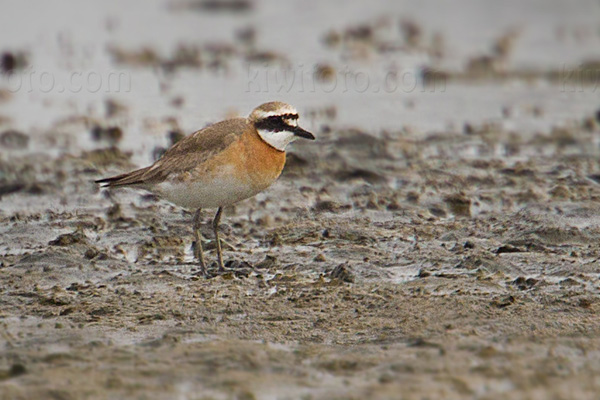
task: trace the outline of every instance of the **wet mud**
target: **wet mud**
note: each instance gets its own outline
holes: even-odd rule
[[[282,178],[262,194],[225,209],[221,229],[227,271],[217,274],[210,210],[205,210],[203,232],[210,276],[204,277],[193,257],[192,214],[138,189],[101,190],[93,180],[142,166],[190,131],[177,113],[187,113],[188,96],[165,89],[172,117],[144,120],[144,130],[159,133],[136,137],[129,106],[114,99],[102,99],[99,113],[61,113],[47,128],[25,129],[1,108],[14,101],[7,95],[0,110],[0,192],[0,399],[462,399],[466,398],[593,399],[600,393],[600,273],[600,122],[594,109],[556,121],[543,94],[516,104],[501,99],[494,120],[471,120],[466,113],[442,129],[421,129],[401,124],[383,128],[348,122],[343,115],[364,112],[363,105],[323,96],[312,106],[297,107],[319,141],[292,144]],[[237,29],[232,46],[173,46],[172,51],[108,47],[105,56],[113,63],[137,70],[196,70],[254,58],[286,62],[277,51],[254,46],[256,32],[251,26]],[[420,52],[431,57],[431,68],[448,51],[438,35],[408,18],[399,18],[397,35],[384,40],[375,21],[322,30],[320,46],[340,58],[366,51],[383,54]],[[490,71],[465,59],[466,69],[444,73],[453,86],[531,81],[516,69],[501,69],[518,36],[515,30],[503,30],[489,43]],[[244,16],[257,11],[258,2],[174,2],[169,12]],[[340,65],[320,61],[317,76],[327,82]],[[552,67],[536,70],[534,79],[553,84]],[[420,99],[403,102],[407,109],[429,107]],[[519,118],[542,122],[536,130]]]

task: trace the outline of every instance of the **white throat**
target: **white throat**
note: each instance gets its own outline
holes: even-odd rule
[[[280,151],[285,151],[286,146],[290,143],[297,139],[297,136],[293,133],[285,130],[277,132],[266,130],[257,129],[258,133],[263,140],[270,145]]]

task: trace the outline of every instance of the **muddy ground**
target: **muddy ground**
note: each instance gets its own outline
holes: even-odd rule
[[[161,82],[160,93],[150,96],[136,84],[125,101],[116,94],[92,98],[87,109],[4,90],[0,106],[0,399],[308,399],[596,399],[600,393],[600,164],[600,116],[592,103],[596,77],[586,75],[590,81],[555,80],[556,65],[540,69],[509,68],[503,43],[515,39],[499,30],[492,59],[464,60],[465,70],[435,75],[448,80],[447,92],[388,94],[358,93],[244,93],[243,105],[278,98],[298,104],[302,124],[316,134],[317,143],[293,143],[282,178],[264,193],[226,209],[221,228],[228,272],[217,275],[208,209],[203,232],[212,276],[204,278],[192,256],[192,214],[143,191],[100,189],[92,180],[143,166],[173,140],[203,125],[189,117],[202,110],[202,124],[230,115],[236,92],[228,86],[220,99],[222,76],[201,75],[215,85],[204,109],[182,87],[204,71],[197,57],[217,57],[210,68],[253,58],[279,63],[279,54],[241,50],[254,36],[253,29],[238,32],[233,47],[170,48],[178,55],[166,62],[149,49],[127,50],[101,47],[98,51],[113,65],[126,64],[135,78]],[[319,79],[328,80],[350,53],[367,52],[374,72],[380,57],[443,57],[423,42],[430,31],[401,18],[402,46],[377,39],[378,18],[359,26],[320,20],[323,42],[313,44],[335,60],[319,67]],[[216,2],[196,2],[201,11],[175,8],[182,27],[194,21],[187,13],[225,12],[227,19],[254,12],[273,20],[265,5],[235,0],[221,10]],[[124,24],[117,18],[103,27],[110,39]],[[12,60],[36,63],[35,46]],[[77,41],[61,56],[77,65]],[[187,69],[182,75],[158,73],[156,68]],[[29,101],[45,112],[38,117],[23,106]],[[139,105],[151,98],[170,104],[152,104],[148,111]],[[234,109],[244,115],[252,109],[236,103]],[[574,47],[577,52],[599,38],[595,37]],[[563,33],[570,41],[571,25]]]
[[[24,209],[2,215],[2,359],[2,398],[141,398],[314,398],[593,398],[599,391],[600,349],[598,311],[600,241],[597,131],[571,130],[523,140],[507,133],[484,130],[436,135],[418,141],[399,133],[383,140],[359,131],[332,130],[317,132],[324,145],[295,145],[285,173],[276,185],[259,197],[227,210],[222,229],[230,273],[205,279],[191,258],[191,215],[155,198],[127,189],[111,192],[98,189],[92,180],[126,164],[127,156],[114,149],[41,160],[24,155],[2,165],[3,174],[24,185],[2,198],[3,204],[45,204],[49,209],[37,213]],[[537,153],[526,161],[517,161],[521,152]],[[65,210],[51,211],[61,202]]]

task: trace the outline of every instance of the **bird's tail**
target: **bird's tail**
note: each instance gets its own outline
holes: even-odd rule
[[[126,186],[144,184],[145,180],[143,179],[143,175],[148,171],[149,167],[148,167],[130,172],[112,177],[100,179],[94,182],[101,184],[103,188],[104,187],[111,187]]]

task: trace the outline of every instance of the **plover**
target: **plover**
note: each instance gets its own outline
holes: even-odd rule
[[[95,181],[106,187],[132,186],[146,189],[179,206],[195,211],[193,225],[195,242],[194,253],[204,274],[206,269],[200,234],[201,212],[202,208],[218,208],[212,224],[215,238],[219,270],[224,270],[223,259],[218,229],[223,207],[230,205],[253,196],[270,186],[280,175],[284,167],[286,146],[298,138],[314,140],[314,135],[298,126],[298,114],[295,108],[288,104],[276,101],[263,104],[253,110],[248,118],[233,118],[216,123],[187,136],[167,150],[153,165],[127,173]]]

